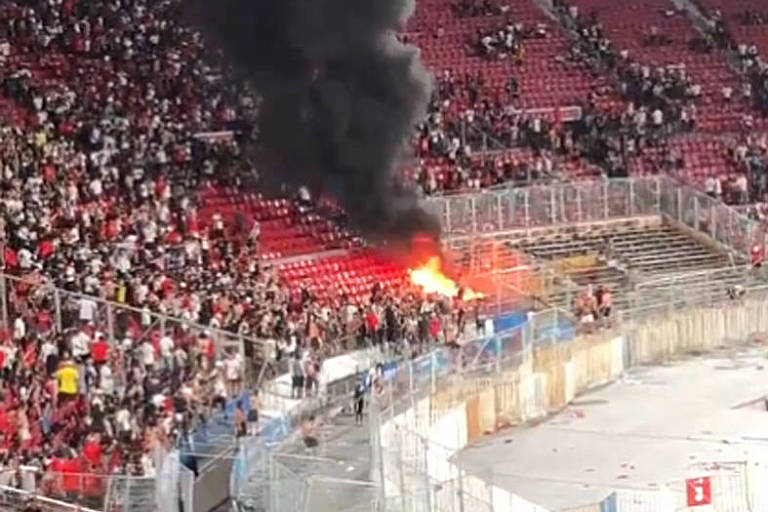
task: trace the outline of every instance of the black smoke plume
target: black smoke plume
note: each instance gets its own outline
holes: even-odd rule
[[[431,90],[431,80],[421,63],[417,49],[399,42],[395,36],[413,10],[412,0],[201,0],[193,9],[192,16],[212,44],[217,46],[261,95],[258,144],[262,176],[268,180],[328,190],[338,198],[353,224],[367,235],[377,238],[407,238],[414,232],[436,232],[436,222],[417,208],[415,198],[394,186],[392,177],[415,125],[424,114]]]

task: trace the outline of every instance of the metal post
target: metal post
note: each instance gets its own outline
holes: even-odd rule
[[[384,448],[381,436],[381,411],[379,407],[380,404],[374,399],[372,399],[371,413],[369,419],[369,423],[372,455],[378,457],[378,464],[380,487],[380,498],[383,503],[386,499],[385,469],[383,453]]]
[[[271,485],[268,486],[269,490],[270,497],[271,511],[276,512],[280,509],[278,509],[279,502],[277,489],[276,489],[279,484],[277,481],[277,471],[275,466],[273,454],[268,454],[268,459],[270,479]]]
[[[451,233],[451,225],[450,204],[450,200],[443,198],[438,199],[443,202],[446,228],[446,233]]]
[[[551,188],[550,186],[550,191],[551,211],[550,216],[552,225],[557,225],[558,209],[558,200],[556,189],[553,185]]]
[[[425,472],[424,470],[426,493],[426,501],[427,506],[426,510],[430,511],[432,510],[431,503],[431,487],[429,471],[429,443],[427,439],[421,438],[424,446],[424,464]]]
[[[406,501],[405,502],[406,491],[404,471],[403,450],[403,434],[400,429],[400,425],[395,425],[396,431],[400,432],[399,440],[398,445],[398,462],[399,472],[400,488],[401,504],[403,512],[407,512]]]
[[[497,365],[496,369],[498,374],[500,374],[502,370],[502,344],[499,335],[495,335],[495,340],[497,351]]]
[[[471,218],[472,234],[477,233],[477,220],[476,203],[475,198],[473,195],[469,200],[471,211]]]
[[[603,220],[609,219],[610,213],[608,193],[608,181],[603,181],[602,187],[602,191],[604,211],[604,215]]]
[[[566,223],[573,220],[569,218],[569,217],[566,211],[566,196],[565,192],[566,188],[564,186],[560,186],[559,189],[559,195],[558,193],[559,198],[560,212],[561,222]]]
[[[243,384],[244,382],[243,388],[250,386],[247,379],[247,369],[251,367],[250,362],[246,360],[245,339],[243,335],[239,333],[238,338],[238,345],[240,358],[242,365],[242,373],[241,377]],[[319,394],[319,389],[314,390]],[[241,388],[240,392],[244,391]]]
[[[10,331],[11,326],[8,323],[7,293],[6,280],[6,275],[2,274],[0,277],[0,293],[2,302],[0,307],[2,308],[1,310],[3,326]]]
[[[636,211],[635,204],[635,183],[634,179],[629,179],[629,199],[628,212],[629,216],[634,216]]]
[[[496,195],[497,211],[497,215],[498,229],[502,231],[505,227],[504,224],[503,205],[502,196],[502,192]]]
[[[682,223],[684,224],[683,213],[683,211],[682,188],[678,187],[676,196],[677,198],[677,220]]]
[[[524,211],[525,221],[524,226],[527,230],[530,226],[530,214],[529,193],[529,189],[525,188],[524,191]]]
[[[107,302],[106,305],[106,310],[107,330],[108,332],[107,337],[110,345],[110,349],[113,350],[115,349],[115,337],[114,326],[113,311],[111,303]]]
[[[693,217],[694,221],[692,227],[697,231],[699,231],[699,201],[697,195],[692,198],[694,199],[693,210]]]
[[[130,494],[131,480],[130,478],[126,478],[125,494],[122,498],[123,504],[123,512],[129,512],[130,506],[131,505]]]
[[[574,188],[576,191],[576,218],[577,222],[583,222],[583,218],[582,203],[583,199],[582,198],[582,188],[574,184]]]
[[[461,466],[457,465],[458,471],[458,484],[459,506],[459,512],[465,512],[464,496],[463,483],[463,471]],[[458,428],[457,431],[457,446],[461,446],[461,439]]]
[[[407,363],[408,377],[408,387],[409,385],[408,390],[410,394],[414,389],[413,374],[413,366],[412,361],[409,360]]]
[[[437,352],[433,351],[430,356],[431,360],[431,387],[432,393],[436,393],[437,363],[437,358],[436,353]]]
[[[735,245],[733,241],[734,237],[733,215],[731,211],[729,211],[728,214],[729,224],[728,235],[728,239],[727,246],[730,248],[735,249],[734,244]]]
[[[305,501],[304,510],[304,512],[309,512],[310,503],[309,502],[309,496],[311,496],[311,486],[313,481],[312,477],[309,477],[308,480],[306,493],[307,497]]]
[[[61,311],[61,304],[60,293],[58,289],[54,287],[54,296],[55,318],[55,323],[57,330],[59,333],[63,332],[62,318]]]

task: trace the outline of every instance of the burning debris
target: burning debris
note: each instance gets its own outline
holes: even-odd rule
[[[441,259],[437,256],[432,256],[422,265],[414,269],[409,269],[408,272],[410,276],[411,283],[420,287],[426,294],[438,294],[446,297],[455,298],[466,301],[471,301],[482,299],[484,295],[471,289],[466,287],[462,287],[443,273]]]

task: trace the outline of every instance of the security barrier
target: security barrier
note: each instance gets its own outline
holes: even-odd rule
[[[508,188],[427,198],[421,201],[422,207],[440,220],[444,239],[449,241],[480,236],[494,237],[504,233],[526,231],[543,227],[652,215],[662,215],[694,230],[743,255],[748,255],[751,247],[765,244],[764,231],[758,222],[718,200],[712,198],[689,186],[681,185],[665,175],[585,182],[566,183],[518,188]]]
[[[431,361],[443,361],[433,380],[412,378],[419,373],[419,360],[403,366],[383,381],[383,388],[375,398],[371,422],[374,457],[382,491],[383,510],[403,512],[420,511],[465,511],[516,510],[543,512],[542,508],[465,472],[453,455],[471,442],[504,425],[522,423],[562,409],[579,393],[614,380],[631,366],[664,362],[689,353],[700,353],[762,339],[768,332],[768,288],[757,288],[743,299],[724,302],[715,307],[703,305],[672,311],[663,316],[630,322],[610,330],[555,343],[541,337],[545,315],[540,315],[538,327],[529,323],[519,328],[517,351],[460,365],[461,359],[434,354]],[[717,462],[694,465],[673,490],[643,491],[619,488],[597,505],[579,508],[577,512],[670,512],[697,508],[696,497],[717,512],[768,511],[768,450],[758,453],[749,452],[745,460],[728,463]]]

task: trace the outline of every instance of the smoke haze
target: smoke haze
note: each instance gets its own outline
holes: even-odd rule
[[[418,210],[414,197],[397,191],[392,182],[392,173],[416,124],[424,114],[431,90],[431,79],[421,63],[416,49],[399,43],[394,35],[414,9],[409,0],[200,0],[193,13],[196,22],[211,41],[221,47],[245,78],[253,84],[263,99],[259,116],[259,145],[262,175],[269,180],[328,190],[338,198],[355,226],[374,238],[408,238],[412,232],[437,232],[436,222]]]

